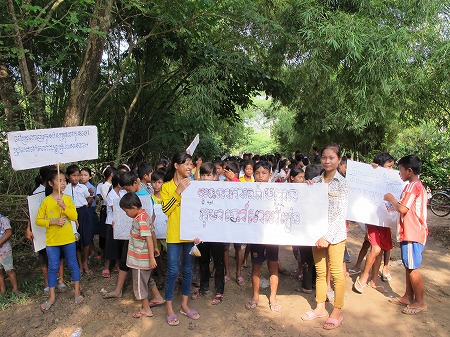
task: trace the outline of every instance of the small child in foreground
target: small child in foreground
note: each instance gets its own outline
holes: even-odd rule
[[[12,248],[9,240],[12,234],[12,230],[10,224],[10,222],[8,218],[0,214],[0,294],[5,294],[6,288],[3,270],[4,269],[9,278],[10,281],[13,288],[13,292],[17,294],[18,292],[18,287],[17,282],[16,273],[14,269],[13,264]]]
[[[127,262],[127,266],[132,269],[133,288],[136,299],[141,300],[142,304],[142,308],[132,316],[136,318],[145,317],[152,317],[153,315],[148,299],[149,291],[148,283],[153,269],[157,266],[154,254],[154,249],[152,237],[152,231],[150,225],[151,219],[147,212],[142,208],[142,204],[139,198],[133,191],[124,195],[120,201],[120,206],[129,217],[133,218],[132,227],[130,231],[130,236],[128,248]]]
[[[394,209],[400,213],[400,221],[398,229],[402,261],[406,271],[406,287],[405,294],[401,297],[389,299],[391,303],[406,307],[401,311],[405,314],[414,315],[429,310],[424,300],[424,285],[422,276],[419,270],[422,260],[422,254],[428,233],[427,220],[427,193],[419,177],[421,171],[422,161],[415,155],[409,155],[400,159],[398,163],[401,179],[410,182],[405,187],[399,201],[390,193],[384,195],[384,199],[392,204]]]

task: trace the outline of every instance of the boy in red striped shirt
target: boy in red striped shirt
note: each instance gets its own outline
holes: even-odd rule
[[[141,300],[142,304],[142,308],[132,316],[136,318],[145,317],[152,317],[153,313],[150,307],[148,297],[149,293],[148,282],[150,278],[152,269],[157,265],[154,254],[155,251],[153,243],[154,229],[151,228],[151,219],[143,207],[139,198],[133,191],[124,195],[120,201],[120,206],[129,217],[133,218],[129,241],[127,259],[126,263],[128,267],[132,269],[133,289],[136,299]]]
[[[400,222],[398,228],[398,233],[401,250],[402,261],[406,270],[406,287],[405,294],[401,297],[391,299],[390,302],[396,304],[404,306],[403,313],[412,315],[427,311],[428,307],[424,300],[424,285],[422,275],[418,269],[422,261],[422,254],[428,233],[427,221],[427,193],[420,180],[419,175],[421,171],[422,161],[415,155],[410,155],[402,158],[398,161],[400,175],[403,181],[407,181],[410,183],[405,186],[399,202],[391,193],[385,194],[384,199],[392,204],[395,210],[400,213]]]

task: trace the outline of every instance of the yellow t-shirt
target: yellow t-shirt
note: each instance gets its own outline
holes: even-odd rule
[[[163,184],[161,189],[162,209],[164,213],[168,216],[168,222],[166,238],[166,243],[175,243],[190,242],[193,240],[180,240],[180,210],[181,196],[175,193],[177,187],[172,178],[172,180]]]
[[[244,177],[246,176],[243,176],[239,178],[239,181],[243,182],[247,182],[246,178]],[[251,180],[251,182],[255,182],[254,177],[252,177]]]
[[[46,228],[46,246],[59,246],[69,244],[75,242],[75,237],[71,222],[77,220],[78,216],[75,205],[71,197],[67,195],[61,195],[66,206],[66,210],[62,210],[53,197],[49,194],[43,201],[38,211],[35,225]],[[62,226],[54,225],[50,226],[49,222],[60,217],[61,216],[66,217],[66,223]]]

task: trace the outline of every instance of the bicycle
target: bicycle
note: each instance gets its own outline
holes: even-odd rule
[[[433,194],[430,200],[430,206],[432,213],[439,217],[444,217],[450,214],[450,189],[449,189],[438,191],[434,193]]]

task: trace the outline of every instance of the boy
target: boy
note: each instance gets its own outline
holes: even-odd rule
[[[9,278],[15,294],[18,294],[18,288],[15,269],[14,271],[13,263],[12,248],[9,240],[12,234],[12,230],[10,224],[10,222],[8,218],[0,214],[0,293],[4,295],[6,291],[5,278],[4,280],[3,269],[4,269]]]
[[[209,266],[211,257],[213,258],[215,273],[214,271],[215,291],[215,296],[212,301],[212,305],[220,304],[223,300],[224,287],[225,283],[224,278],[225,273],[224,270],[224,264],[223,243],[213,242],[202,242],[198,245],[201,255],[199,258],[200,262],[200,289],[192,295],[191,299],[194,299],[206,295],[209,291],[209,285],[210,273]],[[217,181],[217,173],[215,165],[209,162],[201,164],[200,171],[200,181]],[[200,240],[194,240],[194,243],[198,244]]]
[[[142,304],[142,308],[132,316],[135,318],[146,317],[152,317],[153,315],[148,299],[148,284],[152,269],[156,268],[156,261],[154,255],[154,249],[152,237],[151,223],[151,219],[147,213],[142,207],[142,204],[139,198],[133,191],[123,196],[119,204],[126,214],[133,219],[130,235],[126,265],[132,269],[133,288],[136,299],[141,300]]]
[[[153,189],[150,184],[151,184],[151,176],[153,172],[153,167],[147,163],[143,163],[139,165],[137,170],[138,176],[140,180],[140,186],[148,192],[148,194],[152,195],[153,193]]]
[[[276,297],[278,285],[278,259],[279,245],[251,244],[250,248],[251,252],[252,266],[252,278],[253,298],[245,304],[246,309],[253,309],[258,305],[259,299],[259,291],[262,265],[265,260],[267,260],[268,267],[270,275],[270,291],[269,306],[272,311],[280,311],[281,306],[277,301]],[[266,162],[260,161],[254,165],[254,177],[256,182],[269,182],[271,176],[270,169],[270,165]]]
[[[410,183],[404,187],[400,201],[397,201],[393,195],[389,193],[384,196],[384,200],[391,203],[396,211],[400,212],[400,221],[398,230],[402,259],[406,272],[406,287],[405,294],[401,297],[391,299],[390,302],[396,304],[404,306],[403,313],[412,315],[427,311],[428,307],[424,300],[424,285],[422,275],[418,269],[422,261],[422,254],[428,233],[426,220],[427,216],[427,194],[419,178],[422,162],[416,155],[409,155],[399,159],[398,164],[402,180]]]

